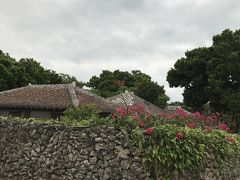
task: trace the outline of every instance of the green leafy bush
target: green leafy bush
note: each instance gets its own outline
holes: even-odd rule
[[[149,129],[137,128],[129,132],[129,139],[131,139],[131,144],[136,145],[142,150],[145,163],[151,168],[156,179],[161,176],[168,178],[170,178],[173,172],[177,171],[181,173],[185,171],[195,172],[203,170],[206,166],[208,155],[212,155],[214,159],[219,166],[219,170],[229,158],[240,158],[240,143],[238,135],[231,135],[224,131],[220,130],[213,130],[212,132],[208,132],[199,128],[193,129],[186,127],[181,127],[170,125],[157,125],[152,129],[151,133],[147,133]]]
[[[69,108],[64,111],[63,113],[64,117],[66,117],[73,120],[86,120],[90,119],[94,116],[98,116],[99,111],[97,109],[95,105],[91,104],[87,104],[76,108],[74,107]]]
[[[110,118],[103,118],[99,116],[100,111],[99,111],[95,105],[91,104],[86,104],[76,108],[73,107],[68,109],[64,111],[63,115],[65,115],[60,118],[60,122],[61,122],[67,125],[87,126],[91,126],[104,125],[102,124],[106,125],[106,124],[110,125],[112,121],[110,121]]]
[[[188,115],[181,110],[177,111],[177,114],[172,115],[166,114],[155,115],[146,111],[142,105],[138,105],[127,108],[127,110],[119,108],[116,111],[113,117],[113,121],[115,125],[124,129],[129,145],[137,146],[142,150],[143,160],[152,170],[154,179],[157,179],[164,176],[166,179],[170,179],[174,172],[184,173],[185,171],[194,172],[204,170],[206,167],[209,156],[217,163],[220,172],[221,169],[230,159],[235,158],[240,159],[240,139],[238,135],[230,134],[228,126],[223,122],[221,122],[220,114],[216,113],[210,117],[203,116],[199,112]]]

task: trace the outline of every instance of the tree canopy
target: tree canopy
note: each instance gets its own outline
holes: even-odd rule
[[[63,83],[65,84],[73,82],[71,81],[76,81],[77,87],[78,86],[82,88],[83,84],[80,80],[78,82],[76,78],[66,74],[59,74],[54,71],[45,68],[41,66],[41,64],[35,60],[31,58],[23,58],[18,61],[13,58],[8,55],[10,54],[5,53],[0,50],[0,91],[21,87],[28,85],[29,83],[34,84],[59,84]]]
[[[165,92],[164,87],[157,84],[157,82],[152,81],[150,76],[138,70],[134,70],[130,72],[124,71],[116,70],[112,72],[107,70],[103,70],[99,77],[95,76],[92,77],[87,84],[90,87],[98,94],[103,97],[110,97],[118,94],[121,93],[121,89],[118,85],[118,80],[122,80],[125,82],[124,85],[124,89],[127,90],[134,92],[136,95],[160,107],[164,108],[166,105],[168,100],[169,100],[168,96],[166,96]]]
[[[239,111],[240,101],[239,97],[240,87],[240,30],[233,31],[226,29],[220,34],[213,36],[213,46],[197,48],[186,52],[185,57],[181,58],[175,63],[174,68],[170,69],[167,76],[167,80],[171,87],[184,87],[184,103],[189,106],[194,110],[202,111],[203,105],[207,103],[212,107],[214,111],[218,111],[223,113],[227,113]]]
[[[16,64],[15,59],[11,58],[9,55],[4,53],[0,50],[0,90],[3,90],[12,88],[16,87],[17,82],[18,78],[17,79],[16,74],[19,70],[20,69],[16,67],[15,62]]]

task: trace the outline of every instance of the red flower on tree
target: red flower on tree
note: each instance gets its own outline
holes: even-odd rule
[[[177,132],[176,137],[181,140],[184,138],[184,133],[182,132]]]
[[[147,128],[146,131],[147,136],[148,135],[152,135],[152,134],[154,130],[153,128]]]

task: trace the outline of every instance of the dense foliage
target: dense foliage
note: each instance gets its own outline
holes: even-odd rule
[[[181,109],[177,110],[176,114],[152,114],[146,111],[144,107],[140,104],[136,106],[130,106],[127,110],[118,108],[113,116],[113,121],[115,125],[124,129],[129,144],[137,146],[142,150],[144,161],[152,170],[154,178],[157,179],[163,176],[167,178],[167,179],[171,177],[175,171],[182,173],[185,171],[203,171],[207,164],[207,157],[212,156],[219,166],[219,172],[226,162],[233,158],[240,158],[240,139],[238,135],[229,134],[230,130],[227,124],[223,122],[219,113],[215,113],[210,116],[201,115],[198,111],[192,114],[187,114]]]
[[[58,74],[54,71],[46,69],[43,68],[40,64],[40,63],[34,60],[29,58],[21,59],[18,61],[11,57],[7,54],[3,53],[0,49],[0,91],[11,89],[28,85],[29,83],[34,84],[52,84],[71,83],[72,81],[76,81],[76,83],[79,87],[83,87],[83,83],[76,80],[76,78],[65,74]]]
[[[118,82],[120,81],[124,82],[124,89],[126,89],[133,92],[138,96],[158,106],[163,108],[167,105],[167,101],[169,100],[168,96],[166,96],[165,92],[164,87],[159,85],[155,82],[152,81],[150,76],[138,70],[134,70],[130,73],[126,71],[125,72],[117,70],[113,71],[113,72],[105,70],[103,70],[99,77],[95,76],[92,77],[87,84],[89,87],[93,88],[95,93],[103,97],[108,97],[113,96],[119,94],[122,90],[119,86]]]
[[[225,113],[231,113],[232,115],[236,115],[240,113],[240,74],[240,30],[233,31],[226,29],[221,34],[213,36],[213,43],[211,47],[206,47],[194,49],[185,53],[185,57],[178,60],[172,69],[168,72],[167,79],[171,87],[184,87],[184,102],[194,110],[202,111],[204,104],[208,103],[214,111]]]
[[[103,124],[107,124],[107,119],[109,118],[101,118],[99,114],[100,112],[95,105],[91,104],[85,104],[87,105],[82,105],[79,107],[72,107],[67,109],[63,112],[63,116],[58,120],[59,122],[57,123],[60,123],[68,125],[89,126],[93,126]]]

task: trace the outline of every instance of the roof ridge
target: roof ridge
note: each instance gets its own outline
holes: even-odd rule
[[[0,94],[3,94],[16,91],[19,90],[24,89],[29,86],[23,86],[25,87],[14,88],[16,89],[11,89],[3,91],[0,92]]]
[[[34,84],[36,85],[31,84],[26,87],[50,87],[61,86],[59,87],[63,86],[61,87],[70,86],[72,85],[70,84]]]
[[[96,98],[103,100],[107,103],[116,105],[116,104],[103,97],[99,96],[95,94],[90,91],[77,87],[75,87],[75,89],[81,91],[79,92],[86,93],[88,95],[93,97]]]
[[[76,90],[80,90],[79,91],[87,94],[94,97],[98,97],[97,98],[106,100],[106,99],[91,92],[87,90],[77,87],[76,86]]]
[[[3,94],[1,95],[13,92],[24,89],[32,87],[35,88],[39,88],[50,87],[54,87],[52,88],[57,87],[66,87],[73,86],[72,83],[70,84],[42,84],[34,85],[30,84],[26,86],[16,88],[2,91],[1,90],[0,94]]]
[[[80,103],[78,98],[76,94],[74,86],[69,85],[68,88],[68,94],[69,92],[71,102],[74,107],[79,107],[79,105]]]

